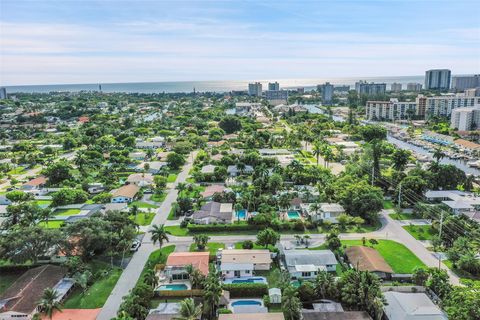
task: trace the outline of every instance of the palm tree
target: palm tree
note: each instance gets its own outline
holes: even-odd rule
[[[43,293],[40,301],[39,302],[39,308],[40,312],[46,315],[51,319],[55,310],[61,312],[61,306],[58,300],[59,296],[57,292],[54,289],[50,288],[46,288]]]
[[[312,152],[313,154],[316,158],[316,164],[318,167],[319,163],[319,157],[322,152],[322,146],[320,142],[318,141],[316,141],[313,147]]]
[[[199,319],[202,313],[202,304],[195,305],[194,300],[191,298],[187,298],[180,302],[180,304],[179,317],[174,317],[175,320],[195,320]]]
[[[143,279],[144,283],[155,289],[158,284],[158,279],[154,270],[155,269],[148,269],[144,275]]]
[[[162,248],[164,241],[169,242],[169,239],[163,224],[159,225],[152,225],[152,229],[149,230],[154,246],[157,242],[159,243],[159,247]]]
[[[445,157],[445,153],[443,153],[443,151],[439,148],[437,148],[434,150],[433,157],[436,161],[437,166],[442,158],[443,159]]]
[[[301,303],[298,294],[297,290],[292,286],[288,286],[288,287],[284,289],[282,300],[282,310],[284,314],[286,320],[296,320],[300,319]]]
[[[79,150],[76,155],[76,156],[74,160],[74,164],[78,167],[79,171],[83,173],[84,171],[84,167],[87,163],[87,160],[85,154],[83,150]]]
[[[325,271],[320,271],[317,276],[315,280],[315,291],[318,296],[322,299],[325,299],[330,297],[331,290],[334,288],[334,279],[332,275]]]
[[[136,218],[139,211],[138,205],[134,204],[133,204],[130,209],[129,212],[130,215],[134,216],[134,221],[136,221]]]
[[[193,267],[193,265],[187,265],[185,269],[189,276],[190,284],[191,282],[192,289],[196,289],[203,288],[205,277],[197,268]]]

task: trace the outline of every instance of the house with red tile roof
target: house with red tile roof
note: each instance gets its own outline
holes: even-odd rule
[[[169,255],[166,262],[165,275],[168,280],[188,280],[189,276],[186,271],[186,267],[190,265],[194,268],[199,270],[204,276],[208,275],[209,271],[209,252],[174,252]]]

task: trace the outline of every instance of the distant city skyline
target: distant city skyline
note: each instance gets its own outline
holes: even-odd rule
[[[476,1],[338,1],[332,2],[288,1],[284,2],[174,1],[50,1],[1,0],[0,8],[0,85],[60,84],[232,80],[292,79],[357,77],[357,78],[423,75],[430,69],[450,69],[453,75],[480,73],[480,3]]]

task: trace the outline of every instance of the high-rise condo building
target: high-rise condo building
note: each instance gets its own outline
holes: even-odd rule
[[[268,83],[268,90],[271,91],[276,91],[280,90],[280,87],[278,82],[273,82],[275,83]]]
[[[460,131],[468,131],[473,130],[480,129],[480,105],[476,105],[478,106],[467,108],[459,108],[452,110],[450,127],[456,129]]]
[[[394,92],[398,92],[402,91],[402,84],[400,83],[392,83],[391,86],[391,91]]]
[[[425,76],[425,90],[450,90],[451,75],[451,71],[447,69],[434,69],[426,71]]]
[[[0,90],[0,99],[7,99],[7,94],[6,89],[5,87],[1,87]]]
[[[262,94],[262,85],[260,82],[256,82],[254,83],[249,83],[248,86],[248,94],[251,96],[261,96]]]
[[[355,83],[355,89],[359,95],[365,95],[369,96],[376,95],[381,95],[385,94],[386,90],[386,84],[384,83],[368,83],[365,81],[360,81]]]
[[[269,102],[271,104],[275,106],[280,104],[284,104],[287,103],[288,99],[288,91],[286,90],[269,90],[265,91],[265,97]]]
[[[325,82],[327,83],[321,85],[317,85],[317,89],[318,89],[322,96],[322,103],[325,104],[331,104],[333,100],[334,86],[328,82]]]
[[[426,97],[425,115],[431,117],[431,116],[450,117],[453,110],[459,108],[473,107],[480,104],[480,97],[470,96],[463,94],[446,94],[441,96]]]
[[[416,114],[416,102],[399,102],[398,99],[393,99],[393,98],[388,101],[367,101],[366,108],[366,118],[369,120],[385,120],[390,121],[410,119]]]
[[[412,91],[417,92],[422,90],[422,84],[418,83],[408,83],[407,86],[407,91]]]
[[[462,76],[453,76],[452,79],[452,89],[459,91],[463,91],[467,89],[470,89],[480,87],[480,74],[476,74],[478,75]]]

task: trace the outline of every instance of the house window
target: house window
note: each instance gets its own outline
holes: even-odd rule
[[[250,274],[250,270],[246,270],[245,272],[246,274]]]
[[[311,276],[311,272],[302,272],[302,277],[310,277]]]

